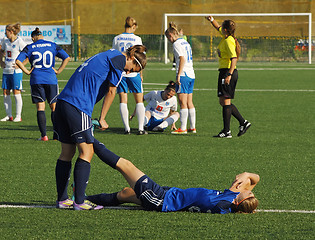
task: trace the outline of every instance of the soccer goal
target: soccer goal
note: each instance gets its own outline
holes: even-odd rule
[[[221,38],[217,32],[204,17],[211,15],[220,23],[227,19],[232,19],[237,23],[236,36],[241,44],[242,50],[240,61],[256,62],[271,62],[275,61],[294,62],[308,62],[310,65],[312,61],[312,47],[314,51],[315,44],[312,40],[312,13],[247,13],[215,14],[207,13],[199,14],[177,13],[164,13],[164,30],[166,30],[170,21],[174,22],[184,31],[184,35],[188,36],[188,41],[192,46],[194,60],[201,61],[215,61],[217,57],[216,52],[216,48]],[[167,63],[173,58],[171,47],[164,35],[164,62]]]

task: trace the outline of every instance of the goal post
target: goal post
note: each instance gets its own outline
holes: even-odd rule
[[[200,14],[180,13],[165,13],[164,16],[164,30],[166,31],[168,27],[169,18],[172,17],[202,17],[211,16],[209,15],[216,17],[308,17],[307,21],[308,23],[308,38],[307,36],[308,42],[308,63],[311,64],[312,60],[312,13],[240,13],[220,14],[204,13]],[[165,64],[168,63],[168,41],[164,34],[164,60]]]

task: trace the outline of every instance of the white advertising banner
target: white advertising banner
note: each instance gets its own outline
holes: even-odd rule
[[[32,30],[33,32],[37,26],[38,27],[42,33],[44,37],[45,40],[49,41],[54,42],[59,45],[71,45],[71,26],[69,25],[21,25],[21,30],[19,34],[20,37],[28,44],[32,43],[31,34]],[[0,39],[4,38],[5,36],[5,25],[0,25]]]

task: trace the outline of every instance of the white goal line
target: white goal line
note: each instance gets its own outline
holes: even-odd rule
[[[262,209],[257,209],[257,212],[261,212],[278,213],[299,213],[310,214],[314,214],[315,212],[314,210],[284,210],[270,209],[266,210]],[[0,208],[46,208],[50,209],[52,208],[56,208],[56,206],[50,205],[20,205],[2,204],[4,205],[0,205]],[[141,210],[145,209],[140,206],[108,206],[103,208],[108,209],[128,210]]]

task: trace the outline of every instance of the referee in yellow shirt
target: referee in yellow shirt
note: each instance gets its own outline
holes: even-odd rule
[[[242,136],[248,129],[251,125],[251,123],[244,119],[236,107],[236,106],[231,103],[231,99],[233,99],[238,78],[238,72],[236,68],[236,64],[240,54],[241,49],[239,44],[234,34],[236,29],[234,21],[230,20],[225,20],[220,27],[218,23],[211,15],[205,18],[211,22],[212,26],[218,30],[221,34],[222,38],[218,46],[219,67],[218,90],[219,103],[223,108],[223,119],[224,127],[220,134],[213,136],[219,138],[231,138],[232,136],[230,129],[230,120],[232,114],[239,122],[239,132],[237,136]]]

